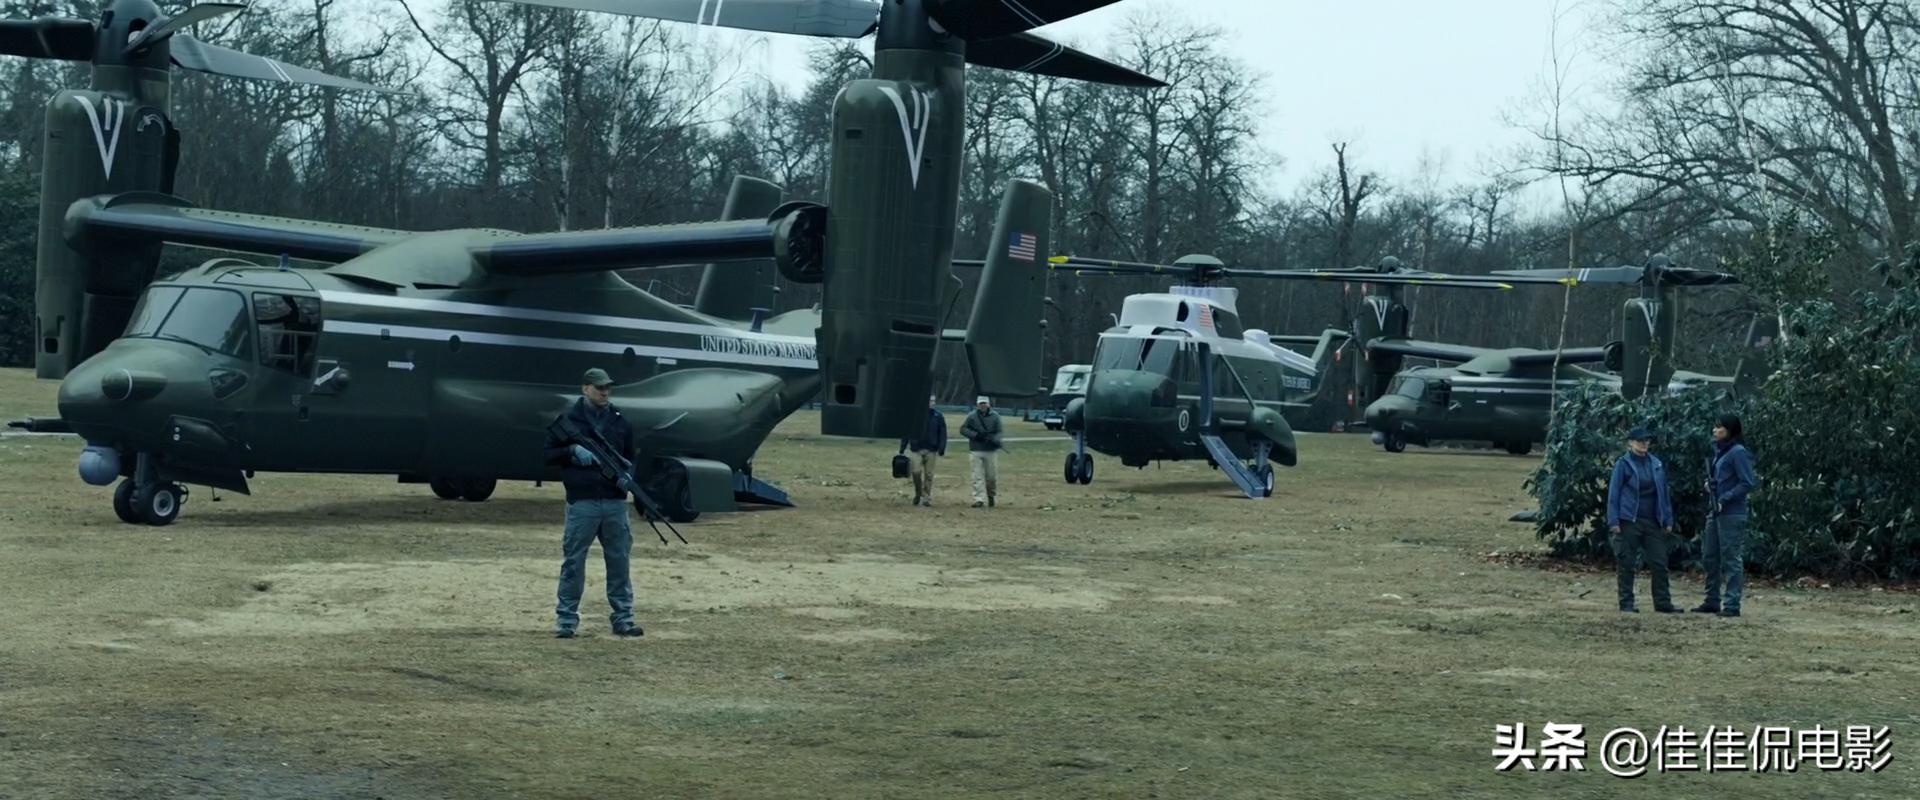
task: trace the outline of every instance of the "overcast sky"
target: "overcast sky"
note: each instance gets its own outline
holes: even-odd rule
[[[1100,53],[1106,39],[1139,9],[1172,13],[1225,30],[1221,46],[1265,77],[1266,110],[1260,144],[1284,163],[1268,189],[1289,192],[1303,177],[1331,162],[1330,141],[1350,140],[1361,164],[1399,182],[1411,180],[1425,154],[1443,163],[1447,182],[1469,181],[1483,173],[1490,157],[1529,138],[1502,118],[1537,114],[1539,91],[1550,79],[1555,0],[1472,0],[1452,3],[1429,0],[1127,0],[1036,31]],[[1573,0],[1562,0],[1561,53],[1571,61],[1570,86],[1588,90],[1604,82],[1607,66],[1581,45],[1581,7]],[[790,80],[801,75],[809,40],[798,37],[762,36],[770,74]],[[707,30],[700,35],[739,36],[741,44],[754,35]]]

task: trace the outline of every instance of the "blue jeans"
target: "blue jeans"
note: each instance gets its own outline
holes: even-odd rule
[[[558,586],[556,612],[556,629],[573,630],[579,625],[578,606],[584,587],[585,564],[590,547],[596,539],[601,543],[605,563],[607,599],[612,610],[610,621],[616,629],[633,623],[633,593],[629,567],[632,538],[625,501],[582,499],[569,503],[566,510],[563,544],[563,559]]]
[[[1743,556],[1748,518],[1744,513],[1710,516],[1704,533],[1702,557],[1706,582],[1705,605],[1719,606],[1726,610],[1739,610],[1744,586],[1744,563]],[[1721,590],[1723,580],[1725,584],[1724,603]]]

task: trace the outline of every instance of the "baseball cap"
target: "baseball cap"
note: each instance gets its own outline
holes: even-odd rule
[[[597,367],[586,370],[582,379],[582,385],[589,385],[602,388],[612,384],[613,380],[605,370]]]
[[[990,404],[990,399],[985,395],[981,395],[976,397],[975,403],[977,404],[986,403]]]

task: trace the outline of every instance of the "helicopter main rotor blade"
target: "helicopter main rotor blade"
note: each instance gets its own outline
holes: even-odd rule
[[[1718,271],[1679,267],[1670,267],[1660,270],[1658,279],[1660,283],[1679,286],[1703,286],[1741,284],[1740,278],[1732,274]]]
[[[1577,284],[1584,283],[1611,284],[1636,284],[1642,281],[1644,268],[1636,266],[1623,266],[1577,269],[1548,269],[1498,270],[1491,273],[1502,277],[1547,279],[1551,282]]]
[[[1342,283],[1361,283],[1389,285],[1444,286],[1455,288],[1490,289],[1513,289],[1514,282],[1490,276],[1469,276],[1432,273],[1399,274],[1310,270],[1257,270],[1229,268],[1221,271],[1221,277],[1296,280],[1318,280]]]
[[[400,94],[405,93],[313,70],[199,41],[185,34],[174,35],[170,53],[174,63],[183,68],[219,75],[248,79]]]
[[[164,18],[156,23],[140,30],[128,40],[124,49],[126,55],[131,56],[137,51],[165,39],[186,28],[197,23],[244,10],[247,6],[240,4],[209,2],[193,6],[176,16]]]
[[[30,20],[0,20],[0,54],[49,59],[84,61],[92,60],[97,30],[92,22],[77,19],[53,17],[43,17]]]
[[[1118,0],[929,0],[928,12],[947,30],[971,42],[993,39],[1027,31],[1112,4]]]
[[[822,37],[859,38],[873,31],[877,25],[880,6],[875,0],[504,0],[509,2],[565,9],[611,13],[629,16],[755,31]]]
[[[1004,37],[972,42],[966,48],[967,63],[1021,72],[1114,85],[1137,87],[1162,87],[1168,85],[1158,79],[1029,33],[1018,33]]]

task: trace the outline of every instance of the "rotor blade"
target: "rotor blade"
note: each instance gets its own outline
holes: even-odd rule
[[[1493,275],[1516,278],[1543,278],[1555,283],[1571,281],[1575,285],[1582,283],[1615,284],[1633,284],[1640,283],[1645,270],[1637,266],[1623,266],[1577,269],[1549,269],[1503,270],[1493,271]]]
[[[1222,277],[1297,280],[1318,280],[1342,283],[1366,283],[1386,285],[1426,285],[1481,289],[1514,289],[1514,282],[1488,276],[1468,276],[1433,273],[1400,274],[1307,270],[1254,270],[1229,268],[1221,272]]]
[[[1704,286],[1737,284],[1742,283],[1738,277],[1729,273],[1691,268],[1669,267],[1659,271],[1658,278],[1659,283],[1680,286]]]
[[[927,11],[947,30],[972,43],[1030,30],[1112,4],[1118,0],[930,0]]]
[[[31,20],[0,20],[0,54],[40,58],[82,61],[91,60],[95,46],[96,30],[92,22],[68,18],[45,17]]]
[[[503,0],[509,2],[565,9],[611,13],[638,17],[756,31],[823,37],[858,38],[872,32],[877,25],[880,6],[875,0]]]
[[[175,64],[183,68],[230,77],[400,94],[406,93],[344,78],[203,42],[184,34],[173,36],[171,55]]]
[[[210,2],[192,6],[178,15],[163,19],[158,23],[142,29],[129,39],[124,50],[125,54],[131,56],[135,51],[160,41],[194,24],[228,14],[244,10],[247,6],[240,4]]]
[[[1163,87],[1166,83],[1127,68],[1032,34],[1018,33],[1004,37],[972,42],[967,46],[966,60],[972,64],[1035,74],[1114,85],[1140,87]]]

